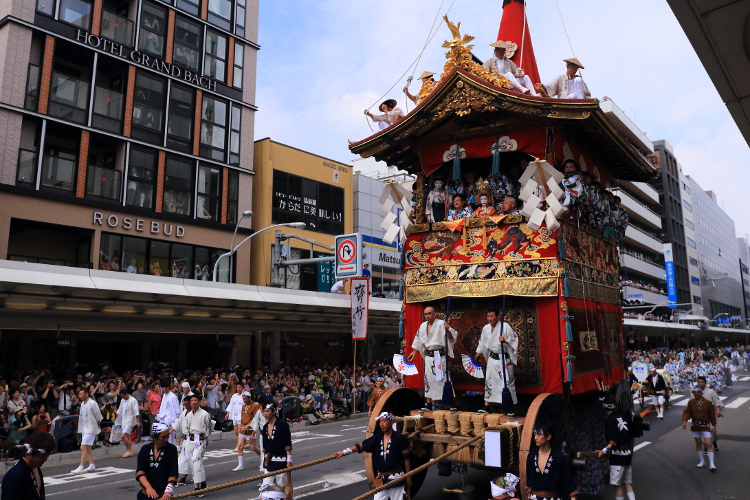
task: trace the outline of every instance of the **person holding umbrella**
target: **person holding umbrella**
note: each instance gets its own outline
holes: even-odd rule
[[[497,308],[487,310],[486,317],[488,324],[483,327],[475,358],[478,365],[482,357],[486,360],[485,381],[484,407],[476,413],[481,414],[490,413],[490,403],[503,403],[503,393],[506,393],[506,400],[502,410],[510,417],[514,417],[513,405],[517,403],[513,367],[517,362],[518,336],[512,327],[504,321],[504,307],[502,318]],[[512,405],[508,400],[508,391],[512,400]]]

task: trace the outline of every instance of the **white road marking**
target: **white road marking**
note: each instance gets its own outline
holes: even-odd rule
[[[323,476],[320,480],[300,486],[294,487],[300,489],[320,484],[324,487],[301,495],[295,495],[295,498],[301,498],[323,492],[332,490],[358,482],[366,480],[366,473],[365,469],[360,471],[335,474]]]
[[[673,401],[686,397],[685,395],[674,395],[670,397],[670,402]]]
[[[635,446],[633,450],[634,452],[652,443],[648,441],[645,441]]]
[[[723,406],[726,408],[738,408],[743,405],[750,401],[750,397],[738,397],[730,403]]]
[[[101,478],[108,476],[126,473],[134,473],[135,469],[125,469],[114,467],[103,467],[95,469],[97,471],[74,475],[69,473],[55,476],[45,477],[44,480],[45,486],[56,485]]]
[[[292,434],[292,445],[306,440],[328,438],[342,437],[344,435],[338,434],[317,434],[310,431],[300,431]]]
[[[744,377],[739,377],[737,380],[742,382],[750,380],[750,376],[742,376]]]
[[[235,452],[229,449],[221,449],[217,450],[206,451],[204,454],[204,458],[222,458],[228,456],[236,456],[238,452]]]

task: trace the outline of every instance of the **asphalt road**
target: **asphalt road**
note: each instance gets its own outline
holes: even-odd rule
[[[725,417],[719,420],[720,451],[715,458],[719,472],[712,474],[706,469],[696,469],[697,459],[689,432],[681,429],[681,415],[687,396],[675,397],[663,420],[657,419],[655,413],[646,414],[645,419],[651,422],[651,430],[638,440],[634,457],[635,490],[638,498],[666,500],[719,499],[750,499],[750,475],[743,457],[750,438],[748,423],[750,414],[750,373],[737,371],[739,381],[721,394],[726,406]],[[109,500],[134,499],[138,488],[134,478],[136,464],[135,457],[124,458],[118,457],[98,457],[96,474],[71,475],[75,462],[48,464],[44,466],[47,497],[57,500],[80,500],[84,498],[105,498]],[[296,499],[314,495],[336,499],[352,499],[368,491],[362,456],[352,455],[293,473]],[[329,455],[363,439],[366,419],[335,422],[292,430],[294,463],[299,464]],[[236,441],[230,439],[212,442],[205,461],[209,486],[258,475],[259,458],[246,449],[245,471],[230,472],[237,465],[236,455],[231,451]],[[435,468],[430,468],[427,478],[417,498],[454,500],[459,497],[454,493],[444,493],[442,488],[461,489],[465,483],[475,487],[473,498],[489,499],[489,481],[498,474],[490,470],[470,469],[466,477],[455,473],[449,477],[439,477]],[[257,481],[244,485],[207,494],[205,498],[220,499],[257,499]],[[615,498],[611,486],[605,494],[596,498]],[[177,488],[176,493],[181,493],[193,488],[189,486]]]

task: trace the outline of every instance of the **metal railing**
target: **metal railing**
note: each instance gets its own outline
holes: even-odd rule
[[[661,239],[654,233],[645,230],[634,224],[633,224],[631,220],[628,225],[628,227],[630,227],[652,238],[657,240],[659,243],[663,243]]]
[[[635,198],[621,188],[619,187],[610,189],[614,194],[622,198],[626,197],[642,207],[660,219],[662,217],[652,209]]]
[[[121,131],[123,120],[123,102],[124,104],[123,94],[97,85],[95,89],[92,122],[92,126],[117,133]]]
[[[134,22],[130,20],[106,9],[102,9],[101,32],[101,36],[127,46],[133,47]]]
[[[17,173],[16,182],[20,184],[26,184],[35,185],[38,162],[38,156],[36,151],[20,148],[17,167]]]
[[[119,201],[120,199],[122,180],[122,172],[116,170],[94,166],[89,166],[87,172],[87,177],[86,192],[87,196],[92,196],[110,200]]]
[[[12,254],[8,254],[7,260],[19,262],[39,263],[42,264],[54,265],[66,267],[83,268],[93,269],[93,264],[90,262],[59,259],[42,257],[24,255]]]
[[[653,261],[647,259],[634,253],[630,252],[626,250],[621,250],[618,252],[622,255],[624,254],[647,263],[655,266],[661,269],[665,269],[665,267]]]

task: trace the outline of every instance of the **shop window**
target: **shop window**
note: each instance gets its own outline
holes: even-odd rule
[[[197,218],[219,221],[220,212],[221,188],[221,169],[205,166],[200,166],[198,170],[198,187],[197,212]]]
[[[151,240],[150,243],[149,268],[149,274],[157,276],[169,276],[170,266],[170,243],[156,240]]]
[[[371,288],[373,296],[388,298],[398,298],[398,292],[401,276],[399,268],[394,268],[374,265],[372,270],[371,279]]]
[[[193,275],[192,261],[193,250],[192,246],[174,243],[171,245],[172,249],[172,253],[170,262],[171,276],[175,278],[186,279],[191,279]]]
[[[122,258],[121,269],[130,274],[143,274],[147,268],[147,258],[148,240],[141,238],[127,237],[123,237],[122,250]]]
[[[142,5],[139,41],[139,50],[148,54],[162,58],[164,57],[165,43],[165,35],[167,27],[167,20],[166,9],[149,3],[145,3]]]
[[[227,103],[216,99],[204,96],[203,101],[201,129],[201,141],[200,154],[205,157],[220,161],[225,161],[227,114]]]
[[[230,170],[228,174],[227,207],[227,224],[234,225],[237,223],[239,210],[239,172],[232,170]]]
[[[231,14],[233,5],[231,0],[208,0],[208,20],[209,22],[226,30],[231,32]]]
[[[197,22],[193,22],[179,15],[176,19],[174,43],[174,53],[173,62],[177,65],[194,71],[198,71],[200,67],[200,50],[202,34],[202,28]]]
[[[153,209],[154,189],[156,177],[158,158],[158,152],[151,149],[133,146],[130,152],[128,174],[126,200],[127,205],[149,209]]]
[[[170,95],[169,114],[167,136],[167,147],[180,151],[188,153],[192,152],[192,140],[193,136],[192,129],[194,113],[194,92],[191,88],[177,84],[172,84]]]
[[[136,80],[135,96],[133,110],[133,117],[131,137],[156,144],[162,144],[163,140],[162,129],[166,81],[161,78],[152,76],[139,70]]]
[[[122,236],[106,233],[102,233],[101,240],[99,267],[100,270],[121,271],[121,254]]]
[[[227,42],[227,38],[212,31],[208,31],[205,46],[206,54],[204,60],[204,75],[221,82],[225,82],[226,74]]]
[[[246,0],[237,0],[236,10],[235,25],[235,33],[239,36],[245,38],[246,6]]]
[[[188,216],[192,216],[192,211],[194,188],[194,165],[191,161],[185,160],[175,157],[168,156],[166,161],[165,182],[163,204],[163,211],[165,212]]]
[[[240,143],[241,137],[240,133],[241,125],[241,115],[242,111],[240,106],[232,105],[231,127],[230,136],[229,161],[230,165],[239,165],[240,161]]]
[[[233,80],[232,84],[235,88],[242,89],[243,83],[244,51],[245,46],[239,42],[235,42],[234,63],[233,76]]]

